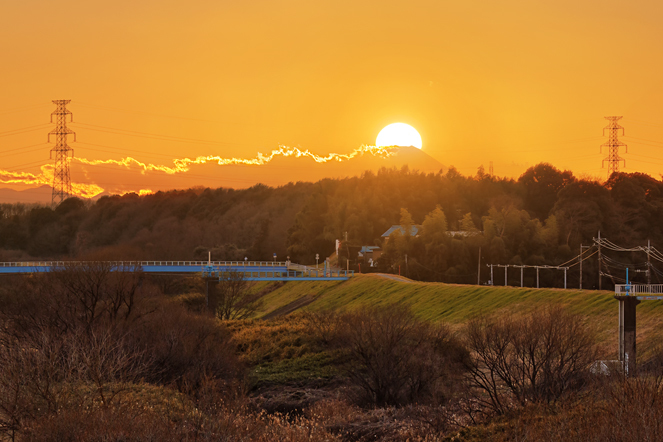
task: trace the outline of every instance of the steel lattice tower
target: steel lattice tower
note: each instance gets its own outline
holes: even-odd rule
[[[65,107],[72,100],[52,100],[57,107],[55,111],[51,114],[51,124],[53,121],[53,117],[56,116],[56,128],[48,134],[48,143],[52,134],[56,136],[56,146],[50,150],[52,160],[55,153],[55,160],[53,181],[52,188],[52,204],[60,203],[71,196],[72,192],[69,163],[74,154],[74,150],[67,145],[67,135],[73,134],[76,142],[75,132],[67,128],[67,116],[70,116],[70,122],[73,122],[73,114]]]
[[[604,136],[607,129],[609,131],[608,138],[609,136],[608,142],[601,145],[601,153],[603,147],[608,147],[608,157],[604,158],[602,162],[602,167],[604,167],[605,162],[608,161],[608,179],[615,172],[619,172],[619,165],[623,160],[625,168],[625,160],[619,156],[619,147],[624,145],[626,154],[628,151],[628,146],[618,139],[620,129],[624,136],[624,128],[616,122],[623,117],[621,116],[609,116],[604,118],[610,122],[603,130]]]

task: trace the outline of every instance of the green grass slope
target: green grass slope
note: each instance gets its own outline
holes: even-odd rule
[[[471,317],[483,313],[523,314],[550,303],[556,303],[564,305],[574,312],[584,315],[597,330],[599,341],[604,345],[604,358],[616,358],[617,348],[617,316],[618,304],[610,291],[600,291],[478,286],[420,282],[367,274],[357,276],[342,282],[315,281],[309,282],[288,282],[267,294],[263,299],[263,305],[257,316],[265,316],[304,297],[309,298],[300,310],[351,310],[365,306],[375,306],[399,303],[409,306],[415,314],[426,320],[441,321],[460,326]],[[663,337],[663,301],[643,301],[637,309],[639,355],[645,357],[657,348]]]

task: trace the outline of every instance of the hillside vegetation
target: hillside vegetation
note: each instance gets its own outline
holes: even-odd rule
[[[479,169],[475,176],[464,176],[452,167],[444,173],[421,173],[406,169],[385,169],[346,179],[325,179],[315,183],[293,183],[276,188],[259,185],[243,190],[198,188],[157,193],[143,196],[133,194],[105,196],[96,201],[66,200],[56,208],[8,204],[0,204],[0,261],[36,258],[84,258],[91,254],[108,259],[181,260],[206,259],[209,250],[214,260],[272,260],[273,254],[303,264],[313,264],[317,253],[322,259],[335,252],[335,240],[348,238],[339,250],[338,265],[358,269],[360,247],[378,245],[384,248],[376,270],[385,273],[402,273],[415,280],[470,284],[477,280],[477,264],[560,265],[575,258],[581,245],[590,245],[600,229],[602,236],[626,248],[650,244],[663,250],[663,232],[659,221],[663,215],[663,181],[638,173],[615,173],[605,182],[592,181],[543,163],[532,167],[516,180],[491,176]],[[627,265],[635,282],[645,281],[644,253],[618,253],[604,250],[602,271],[613,277],[604,279],[605,288],[624,278]],[[594,256],[583,263],[583,287],[592,288],[597,284],[598,262]],[[381,236],[395,224],[420,228],[415,236],[395,233],[389,241]],[[543,271],[540,286],[562,287],[560,271]],[[663,271],[657,269],[659,255],[652,254],[652,282],[662,282]],[[577,286],[579,275],[576,265],[567,272],[569,285]],[[534,272],[525,270],[525,286],[536,286]],[[481,265],[483,282],[490,278],[488,267]],[[508,281],[513,286],[520,281],[513,273]],[[503,274],[496,272],[496,284],[503,284]]]
[[[291,309],[283,308],[307,297],[307,302],[298,311],[351,311],[359,308],[400,304],[408,307],[421,319],[436,322],[444,322],[460,326],[473,317],[482,314],[503,313],[507,315],[521,315],[551,303],[561,305],[578,314],[585,316],[596,329],[599,339],[603,346],[605,358],[616,359],[617,347],[617,302],[614,298],[614,292],[589,290],[532,288],[460,285],[391,279],[377,274],[358,275],[344,282],[289,282],[277,288],[262,298],[264,304],[257,313],[257,317],[273,317],[272,313],[281,310],[291,313]],[[645,358],[657,348],[663,335],[663,301],[643,301],[637,308],[639,355]]]

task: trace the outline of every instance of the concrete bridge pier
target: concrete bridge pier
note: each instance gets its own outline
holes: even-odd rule
[[[216,294],[219,281],[218,277],[204,277],[205,284],[206,290],[205,292],[206,296],[206,307],[208,311],[215,311],[217,306],[218,300]]]
[[[614,296],[619,302],[619,360],[622,362],[626,375],[635,375],[636,365],[636,307],[641,301],[634,296]]]

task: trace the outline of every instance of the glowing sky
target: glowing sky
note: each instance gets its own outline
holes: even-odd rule
[[[79,143],[71,143],[76,156],[93,161],[132,158],[146,164],[173,166],[173,159],[209,157],[252,159],[285,145],[318,155],[347,154],[373,142],[383,126],[398,121],[413,125],[423,137],[423,151],[447,166],[454,165],[464,174],[474,174],[478,166],[493,162],[496,175],[519,176],[526,168],[543,160],[580,174],[605,177],[599,152],[606,115],[622,115],[629,149],[625,170],[646,172],[658,178],[663,170],[663,3],[659,1],[470,1],[309,1],[130,0],[96,1],[3,0],[0,4],[0,52],[3,56],[0,78],[0,169],[23,173],[39,173],[40,165],[50,164],[46,134],[53,126],[33,127],[49,121],[53,99],[69,99]],[[127,175],[122,166],[107,164],[76,169],[73,178],[108,189],[121,182],[138,189],[164,177]],[[264,168],[247,168],[233,184],[240,188],[265,179]],[[269,171],[285,181],[297,181],[299,163],[286,163]],[[198,184],[200,177],[184,173],[175,181],[159,181],[159,186],[186,187]],[[234,185],[222,180],[223,166],[203,170],[210,183]]]

